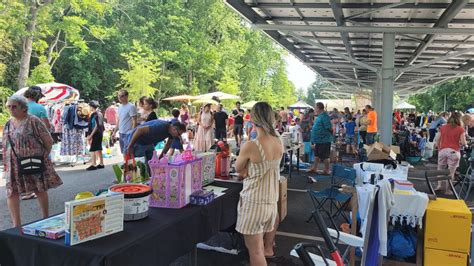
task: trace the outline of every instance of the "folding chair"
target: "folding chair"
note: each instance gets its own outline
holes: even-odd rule
[[[432,195],[438,196],[432,185],[432,182],[447,181],[456,199],[460,199],[455,189],[450,176],[450,170],[446,169],[447,170],[434,170],[426,171],[425,174],[425,179],[429,188],[430,191]]]
[[[340,191],[339,189],[342,185],[355,186],[356,173],[355,169],[338,165],[333,165],[331,180],[330,186],[326,188],[321,191],[308,190],[308,194],[309,194],[315,208],[315,210],[327,210],[324,208],[326,203],[329,203],[329,212],[331,215],[331,217],[336,217],[341,214],[345,220],[350,221],[344,212],[344,210],[348,205],[352,196],[350,193],[345,193]],[[308,222],[312,219],[310,216],[307,222]]]
[[[469,166],[459,182],[460,186],[459,193],[459,197],[463,198],[463,192],[464,194],[464,200],[467,200],[470,194],[472,187],[474,184],[474,171],[473,173],[474,158],[470,157],[468,160],[469,164]]]
[[[322,219],[320,212],[318,211],[313,212],[312,217],[316,221],[324,239],[331,252],[331,246],[328,242],[327,237],[327,233],[336,241],[331,243],[336,246],[340,244],[346,244],[347,248],[341,258],[343,263],[347,265],[350,248],[361,248],[362,252],[362,256],[360,265],[382,265],[382,261],[383,257],[378,253],[378,250],[368,250],[370,238],[378,234],[378,227],[373,227],[372,223],[377,223],[380,215],[388,216],[388,212],[386,208],[384,208],[386,212],[382,214],[375,210],[375,203],[378,199],[378,186],[376,186],[375,196],[370,201],[368,204],[368,211],[365,230],[364,237],[360,237],[339,231],[336,226],[334,220],[330,218],[333,228],[328,228]],[[323,265],[338,265],[335,261],[324,258],[324,254],[320,246],[304,243],[298,243],[290,254],[301,259],[304,265],[316,266]],[[308,252],[310,248],[314,249],[319,252],[319,255]],[[377,260],[377,264],[374,264],[373,258]],[[309,263],[308,260],[312,260]]]
[[[320,246],[309,243],[298,243],[289,254],[295,257],[299,257],[302,261],[304,266],[343,266],[344,264],[343,260],[336,246],[338,242],[334,243],[331,237],[327,227],[323,219],[319,210],[315,210],[311,215],[311,219],[314,219],[321,233],[331,257],[331,259],[327,259],[325,254]],[[319,255],[309,252],[310,248],[316,251],[320,254]],[[333,222],[332,218],[330,222]],[[329,216],[331,215],[326,212]]]

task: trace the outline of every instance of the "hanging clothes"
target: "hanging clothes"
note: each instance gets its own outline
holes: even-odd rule
[[[63,127],[61,143],[60,151],[60,155],[82,155],[84,152],[84,140],[83,136],[84,134],[84,130],[82,129],[78,129],[74,128],[70,129],[67,126]]]

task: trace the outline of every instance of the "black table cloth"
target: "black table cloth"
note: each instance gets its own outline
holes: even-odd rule
[[[18,228],[11,229],[0,232],[0,265],[4,266],[15,265],[123,265],[167,265],[179,257],[188,253],[194,249],[196,244],[207,240],[218,231],[227,229],[235,224],[237,215],[237,205],[239,198],[239,193],[242,188],[242,184],[215,182],[211,185],[229,188],[224,194],[206,206],[197,206],[189,205],[181,209],[172,209],[150,208],[149,217],[139,221],[125,222],[124,231],[108,236],[73,246],[65,246],[64,239],[52,240],[31,236],[22,235]]]

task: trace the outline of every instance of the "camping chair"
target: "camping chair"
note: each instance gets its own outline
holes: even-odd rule
[[[449,186],[451,189],[456,199],[460,199],[455,189],[450,176],[450,170],[446,169],[447,170],[434,170],[426,171],[425,174],[425,179],[426,181],[431,194],[438,196],[432,185],[432,182],[447,181]]]
[[[311,219],[314,219],[322,235],[328,250],[332,259],[327,259],[323,250],[319,245],[315,245],[310,243],[298,243],[290,253],[293,257],[299,257],[303,263],[304,266],[343,266],[344,263],[336,246],[337,244],[337,239],[335,244],[331,237],[327,227],[323,219],[319,210],[315,210],[311,215]],[[310,249],[316,250],[320,254],[318,255],[309,252]],[[330,214],[326,212],[329,217]],[[333,222],[332,218],[330,222]]]
[[[470,194],[472,187],[474,184],[474,174],[473,170],[474,162],[474,158],[472,157],[471,157],[467,159],[469,163],[469,166],[459,182],[460,186],[459,193],[459,197],[463,198],[463,192],[464,194],[464,200],[467,200]]]
[[[339,231],[332,218],[331,218],[331,223],[334,228],[328,228],[322,220],[320,212],[318,211],[313,212],[312,217],[316,222],[329,249],[331,250],[331,246],[327,242],[325,234],[328,233],[335,241],[334,245],[346,244],[347,248],[342,256],[342,260],[348,265],[348,255],[351,248],[361,248],[362,252],[362,256],[360,265],[374,265],[374,259],[378,261],[377,265],[382,265],[382,261],[383,257],[378,253],[378,250],[372,250],[368,249],[369,245],[369,241],[374,241],[373,237],[378,233],[378,227],[373,227],[372,223],[378,221],[378,215],[388,215],[388,211],[385,213],[380,213],[375,210],[375,203],[378,199],[378,186],[376,186],[375,196],[372,198],[368,204],[368,211],[365,228],[364,237],[360,237]],[[304,265],[318,266],[321,265],[337,265],[335,261],[324,258],[324,254],[319,246],[303,243],[298,243],[290,253],[293,256],[298,257],[302,260]],[[308,252],[309,247],[310,248],[316,249],[320,255],[313,254]],[[309,259],[313,260],[308,263]]]
[[[343,212],[350,202],[352,194],[342,192],[338,189],[343,185],[355,186],[356,174],[355,169],[338,165],[333,165],[331,180],[330,186],[326,188],[321,191],[308,190],[308,194],[309,194],[315,208],[315,210],[325,210],[325,204],[329,201],[329,212],[331,215],[331,217],[336,217],[341,214],[345,220],[349,221],[348,216]],[[306,222],[310,222],[313,216],[310,216]]]

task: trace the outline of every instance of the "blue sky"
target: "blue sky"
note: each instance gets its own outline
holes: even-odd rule
[[[302,87],[304,91],[315,81],[316,77],[316,73],[311,70],[306,66],[298,59],[291,54],[289,54],[284,57],[287,67],[288,78],[293,82],[297,89]]]

